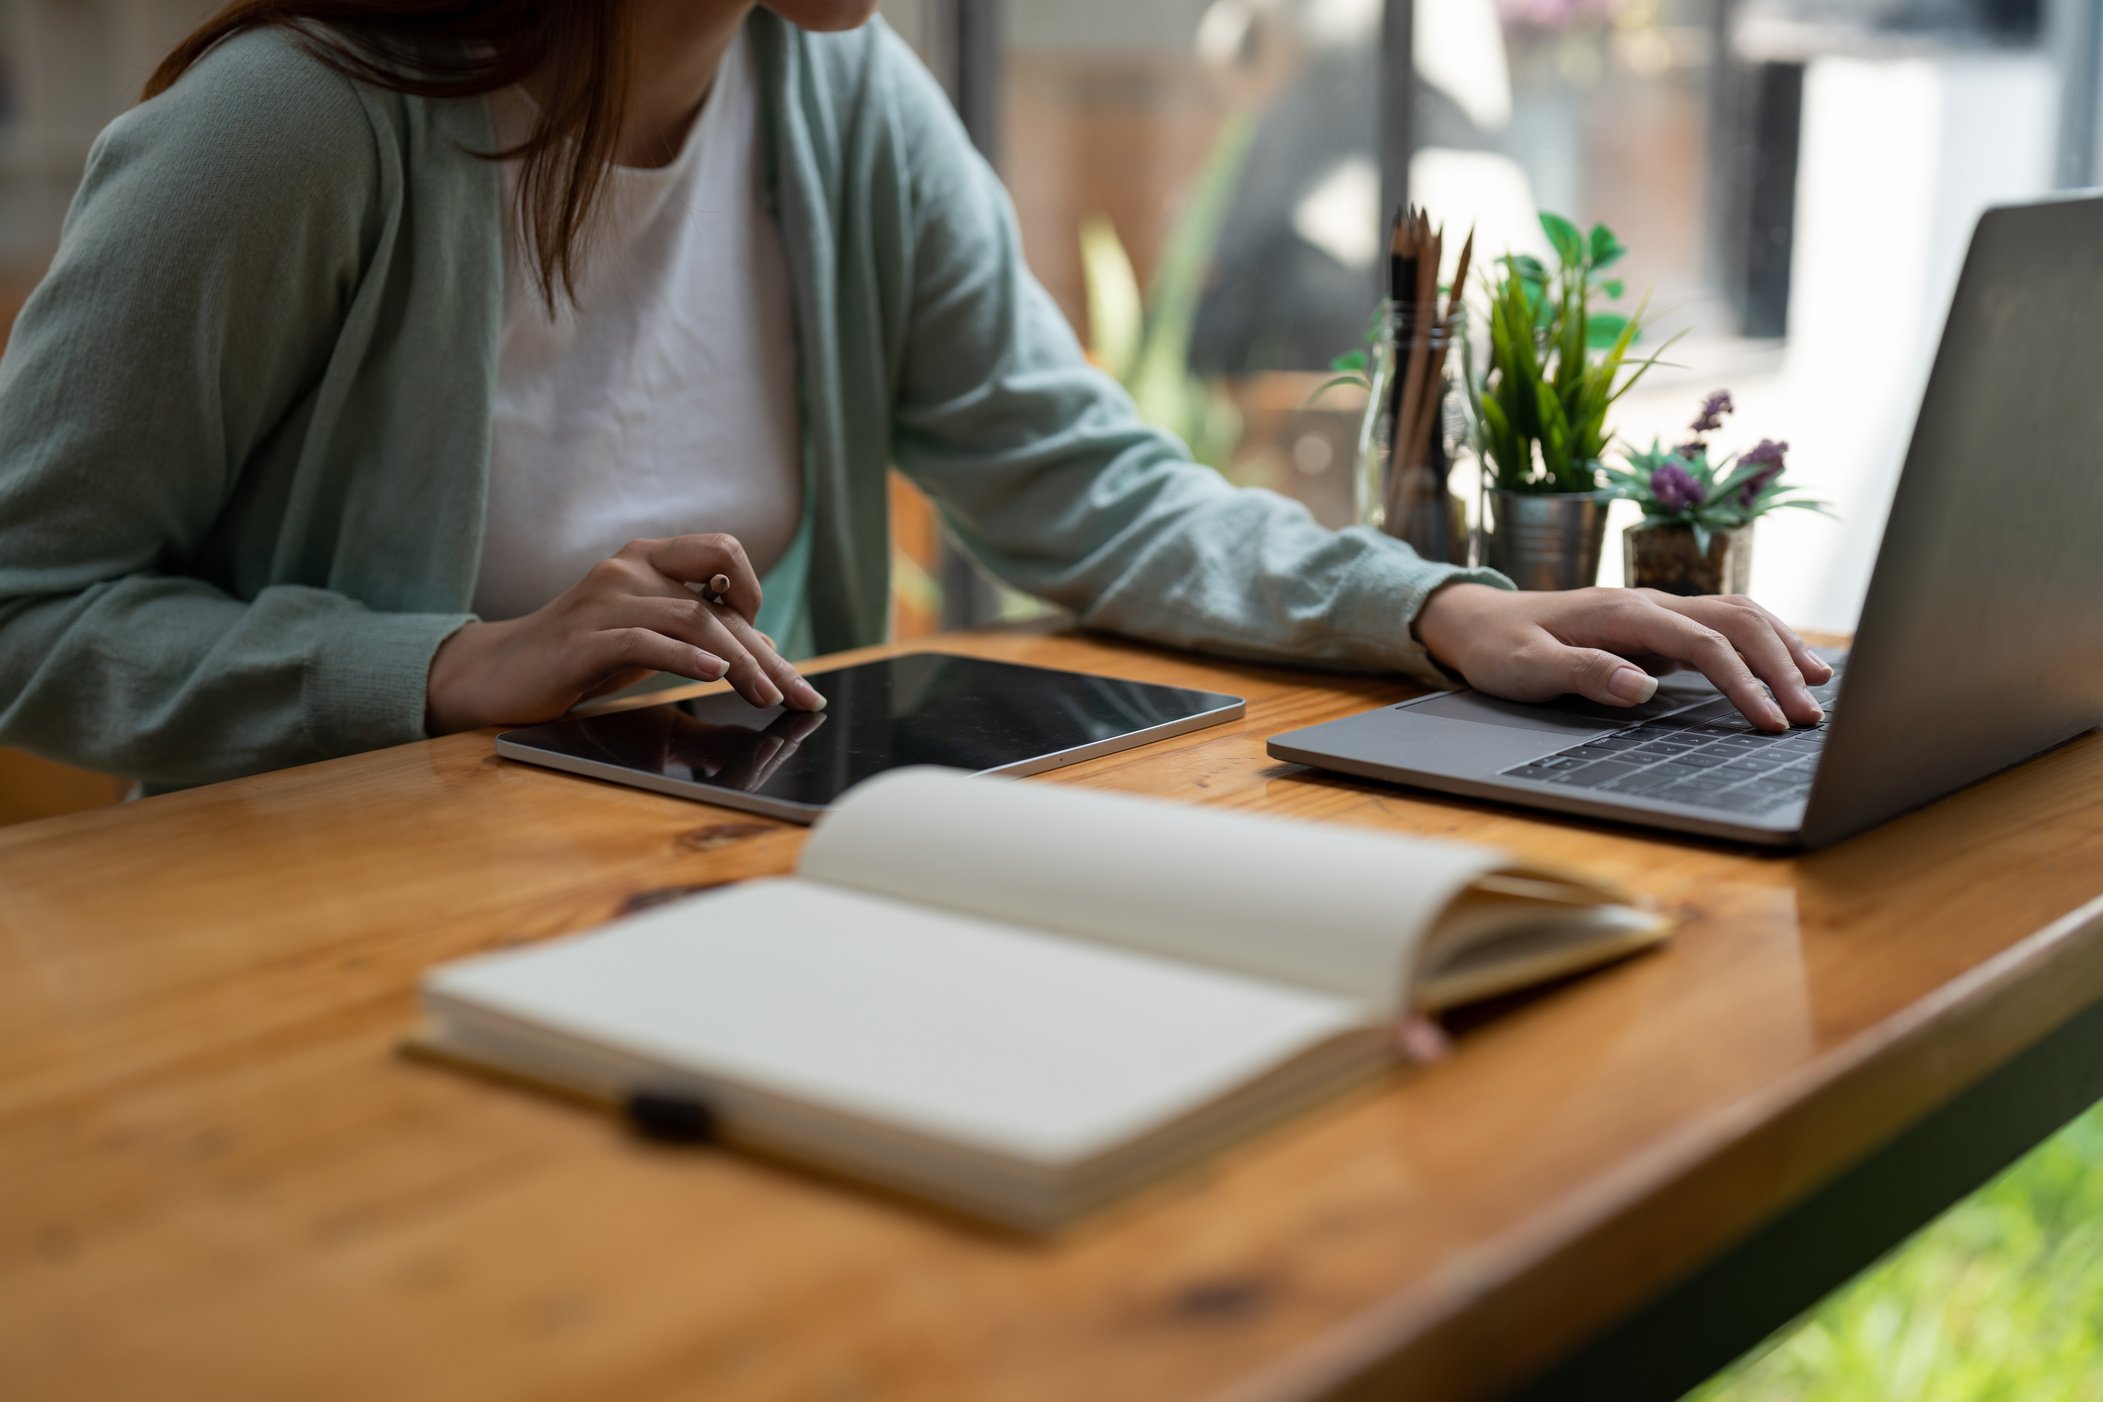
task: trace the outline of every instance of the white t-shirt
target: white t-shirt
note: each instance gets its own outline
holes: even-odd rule
[[[632,539],[711,531],[736,535],[762,576],[787,552],[800,522],[804,496],[792,302],[778,231],[761,200],[759,108],[752,57],[741,32],[727,53],[708,98],[676,160],[661,169],[614,168],[603,213],[586,252],[575,303],[561,297],[551,315],[515,228],[508,240],[487,528],[472,611],[487,621],[513,618],[537,609],[578,583],[590,567]],[[515,145],[532,119],[529,98],[508,93],[495,100],[498,140]],[[506,163],[505,196],[510,209],[518,166]]]

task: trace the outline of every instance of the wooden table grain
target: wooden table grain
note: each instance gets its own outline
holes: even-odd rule
[[[1225,665],[1071,634],[944,638],[942,648],[1245,694],[1247,719],[1040,779],[1308,819],[1493,842],[1616,878],[1675,909],[1685,926],[1667,950],[1464,1020],[1451,1057],[1337,1102],[1047,1242],[1008,1237],[815,1177],[717,1152],[651,1147],[580,1107],[414,1062],[398,1054],[420,973],[440,960],[587,927],[644,902],[791,866],[802,829],[500,761],[475,733],[0,832],[0,1391],[12,1398],[681,1398],[1266,1399],[1335,1394],[1471,1399],[1505,1390],[1607,1328],[2103,997],[2103,735],[2096,734],[1831,851],[1777,857],[1329,779],[1266,758],[1266,736],[1405,696],[1399,683]]]

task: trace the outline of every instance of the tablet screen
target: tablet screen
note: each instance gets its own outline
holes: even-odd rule
[[[499,738],[499,752],[509,757],[789,817],[810,817],[859,782],[889,769],[926,763],[975,771],[1043,769],[1232,718],[1243,710],[1239,697],[945,654],[912,654],[813,674],[808,678],[829,704],[818,713],[756,708],[730,692],[509,732]]]

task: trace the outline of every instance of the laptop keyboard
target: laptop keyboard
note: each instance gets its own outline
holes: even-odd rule
[[[1672,802],[1738,814],[1762,813],[1807,798],[1826,737],[1826,724],[1774,734],[1754,729],[1728,700],[1719,698],[1685,711],[1647,721],[1501,772],[1506,777]],[[1831,681],[1811,690],[1831,719],[1841,677],[1838,663]]]

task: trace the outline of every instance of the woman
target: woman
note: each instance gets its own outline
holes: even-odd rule
[[[1005,197],[925,71],[859,0],[241,0],[188,39],[96,147],[53,269],[24,312],[0,372],[0,740],[170,788],[491,724],[537,722],[654,671],[731,683],[754,704],[823,705],[786,659],[878,640],[887,619],[886,463],[910,473],[988,568],[1102,628],[1233,655],[1442,675],[1521,699],[1575,692],[1616,705],[1647,699],[1660,664],[1697,664],[1767,729],[1818,718],[1804,682],[1828,675],[1789,631],[1745,601],[1509,593],[1497,575],[1430,565],[1376,533],[1325,531],[1280,497],[1231,488],[1139,422],[1115,386],[1086,367],[1061,316],[1025,270]]]

